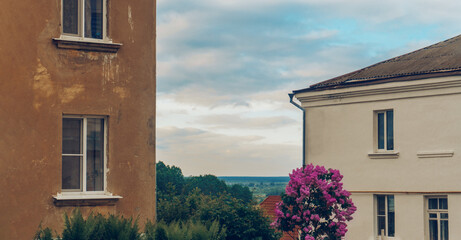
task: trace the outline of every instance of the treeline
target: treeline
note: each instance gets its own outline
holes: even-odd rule
[[[262,212],[255,206],[252,194],[248,187],[243,186],[236,184],[229,186],[223,181],[212,175],[197,176],[191,177],[184,177],[180,168],[166,165],[162,162],[157,162],[157,217],[158,221],[168,224],[175,224],[189,222],[199,222],[206,225],[210,225],[215,221],[219,223],[221,231],[225,231],[225,239],[230,240],[263,239],[265,240],[278,239],[278,235],[270,226],[270,220],[262,215]]]

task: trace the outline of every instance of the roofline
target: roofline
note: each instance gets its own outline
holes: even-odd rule
[[[381,84],[390,82],[409,81],[413,81],[431,78],[438,77],[452,76],[457,75],[461,75],[461,69],[453,69],[449,70],[441,70],[437,72],[428,72],[414,73],[407,75],[386,76],[374,78],[371,78],[366,80],[354,79],[350,79],[349,82],[344,82],[337,84],[326,85],[315,87],[315,85],[311,85],[310,87],[302,89],[297,90],[293,90],[292,94],[304,93],[305,92],[321,91],[335,89],[354,87],[369,85]]]
[[[414,80],[453,75],[458,75],[461,70],[460,65],[455,68],[447,68],[433,69],[425,71],[404,73],[398,74],[393,74],[360,78],[354,78],[355,75],[361,72],[379,65],[390,62],[394,62],[407,56],[413,54],[430,49],[454,40],[461,37],[461,34],[453,37],[407,53],[394,57],[348,73],[326,80],[313,84],[306,88],[293,91],[293,94],[304,92],[317,91],[332,89],[343,88],[367,85],[384,83],[390,81],[405,81]]]

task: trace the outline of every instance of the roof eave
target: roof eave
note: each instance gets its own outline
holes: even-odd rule
[[[381,84],[390,82],[407,81],[412,81],[431,78],[436,77],[441,77],[450,76],[461,75],[461,69],[456,69],[458,70],[425,73],[413,74],[409,75],[386,77],[367,79],[355,80],[343,82],[327,85],[316,85],[315,87],[311,86],[307,88],[297,90],[293,90],[292,94],[297,94],[306,92],[321,91],[342,88],[356,87],[360,86],[369,85]]]

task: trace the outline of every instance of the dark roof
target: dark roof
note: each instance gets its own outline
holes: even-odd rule
[[[461,75],[461,35],[452,38],[421,49],[387,60],[378,63],[353,72],[349,73],[312,85],[308,88],[294,91],[293,93],[340,88],[376,84],[387,82],[405,81],[445,76]]]

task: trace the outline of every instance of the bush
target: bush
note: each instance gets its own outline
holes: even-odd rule
[[[65,227],[62,233],[62,239],[57,233],[55,239],[62,240],[207,240],[211,239],[216,240],[224,240],[226,237],[226,228],[222,227],[218,221],[210,222],[208,225],[197,221],[175,222],[168,224],[161,222],[157,224],[147,221],[145,225],[144,232],[140,235],[137,222],[120,216],[110,215],[107,218],[100,214],[92,214],[85,220],[80,211],[77,209],[72,212],[71,218],[66,213],[64,217],[65,223]],[[52,230],[48,228],[43,229],[41,225],[35,235],[33,240],[53,240]]]
[[[35,240],[53,240],[52,233],[52,232],[50,228],[47,228],[43,229],[41,225],[40,223],[39,228],[34,237]]]
[[[56,233],[56,239],[61,240],[104,240],[108,239],[119,240],[141,240],[137,224],[137,220],[133,222],[132,218],[127,219],[121,216],[109,215],[107,218],[100,214],[94,215],[92,212],[86,220],[83,217],[79,209],[75,209],[70,217],[66,214],[64,215],[65,227],[62,233],[62,238]],[[34,240],[53,240],[53,235],[50,228],[42,229],[41,224],[35,235]]]
[[[162,222],[158,223],[156,227],[153,224],[149,227],[155,229],[154,231],[150,230],[148,232],[155,232],[155,236],[150,235],[149,237],[146,232],[146,240],[154,239],[157,240],[211,240],[209,239],[218,240],[224,240],[226,236],[226,229],[221,227],[217,221],[215,221],[210,224],[203,224],[199,222],[191,221],[184,222],[173,222],[169,224]]]

